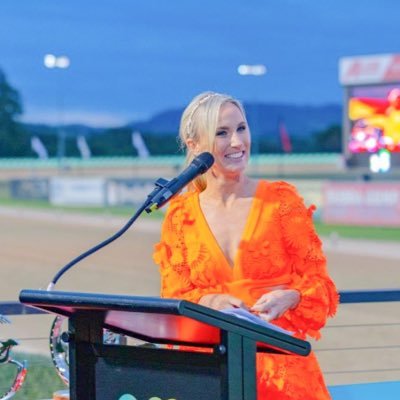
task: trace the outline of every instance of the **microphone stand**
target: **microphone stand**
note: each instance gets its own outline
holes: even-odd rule
[[[142,213],[145,209],[147,213],[150,213],[156,209],[157,209],[156,205],[152,205],[152,200],[159,192],[165,188],[169,181],[163,178],[159,178],[155,183],[155,189],[148,195],[146,200],[135,213],[122,228],[109,238],[89,249],[80,255],[75,258],[59,270],[47,287],[47,291],[53,290],[57,282],[63,274],[80,261],[104,247],[114,241],[125,233],[129,229]]]

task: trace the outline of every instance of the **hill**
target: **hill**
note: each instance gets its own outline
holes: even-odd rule
[[[331,104],[318,106],[298,105],[270,103],[257,104],[253,103],[244,104],[251,130],[254,135],[276,135],[278,131],[278,125],[279,121],[284,121],[287,129],[291,136],[305,137],[334,125],[340,125],[342,118],[342,106],[337,104]],[[147,121],[137,121],[130,124],[132,128],[144,132],[149,132],[161,134],[165,134],[178,133],[180,119],[183,109],[173,109],[164,111],[155,115]]]
[[[274,103],[244,103],[251,131],[253,135],[264,135],[273,136],[277,135],[279,121],[284,121],[286,128],[291,136],[304,138],[309,136],[318,131],[324,130],[333,125],[341,125],[342,115],[342,106],[337,104],[330,104],[317,106],[284,104]],[[179,127],[180,119],[183,109],[169,109],[156,114],[147,120],[131,122],[128,126],[133,129],[145,133],[149,133],[157,135],[177,135]],[[108,128],[96,128],[79,124],[64,125],[62,128],[66,135],[74,137],[78,135],[91,136],[101,134],[109,130]],[[50,126],[42,124],[23,124],[31,134],[43,134],[53,135],[57,133],[57,126]]]

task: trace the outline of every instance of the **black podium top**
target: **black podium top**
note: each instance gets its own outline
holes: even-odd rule
[[[165,299],[156,297],[144,297],[89,293],[35,290],[22,290],[20,294],[20,301],[25,304],[57,314],[69,317],[81,311],[91,311],[104,312],[104,327],[116,332],[121,333],[155,343],[166,343],[208,347],[220,343],[220,333],[222,329],[251,339],[257,341],[259,351],[274,351],[291,354],[306,355],[310,353],[311,347],[308,342],[291,336],[221,312],[184,300]]]

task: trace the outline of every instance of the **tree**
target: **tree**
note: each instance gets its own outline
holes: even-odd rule
[[[322,131],[314,133],[313,138],[314,144],[316,151],[323,152],[341,152],[342,148],[342,133],[340,125],[333,125]]]
[[[30,154],[29,137],[25,132],[21,124],[17,123],[17,117],[23,113],[21,98],[18,91],[9,84],[3,71],[0,68],[0,157],[25,156]]]

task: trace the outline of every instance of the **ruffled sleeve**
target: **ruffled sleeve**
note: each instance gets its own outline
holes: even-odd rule
[[[196,231],[193,226],[195,221],[195,217],[188,206],[188,200],[190,193],[179,196],[172,200],[168,209],[163,223],[160,242],[155,245],[155,249],[153,256],[155,263],[159,265],[161,277],[161,296],[165,298],[175,298],[188,300],[197,303],[204,294],[222,293],[222,284],[219,283],[217,278],[212,272],[212,263],[207,250],[196,235]]]
[[[336,288],[327,271],[326,258],[322,250],[322,243],[315,231],[312,219],[312,215],[315,207],[306,208],[302,199],[297,193],[294,187],[282,182],[280,189],[281,204],[280,215],[281,227],[287,253],[288,253],[293,273],[293,281],[292,288],[298,290],[301,296],[300,302],[295,309],[287,311],[283,317],[286,327],[293,330],[302,336],[308,335],[317,339],[321,336],[319,331],[325,324],[328,317],[335,314],[339,298]]]

